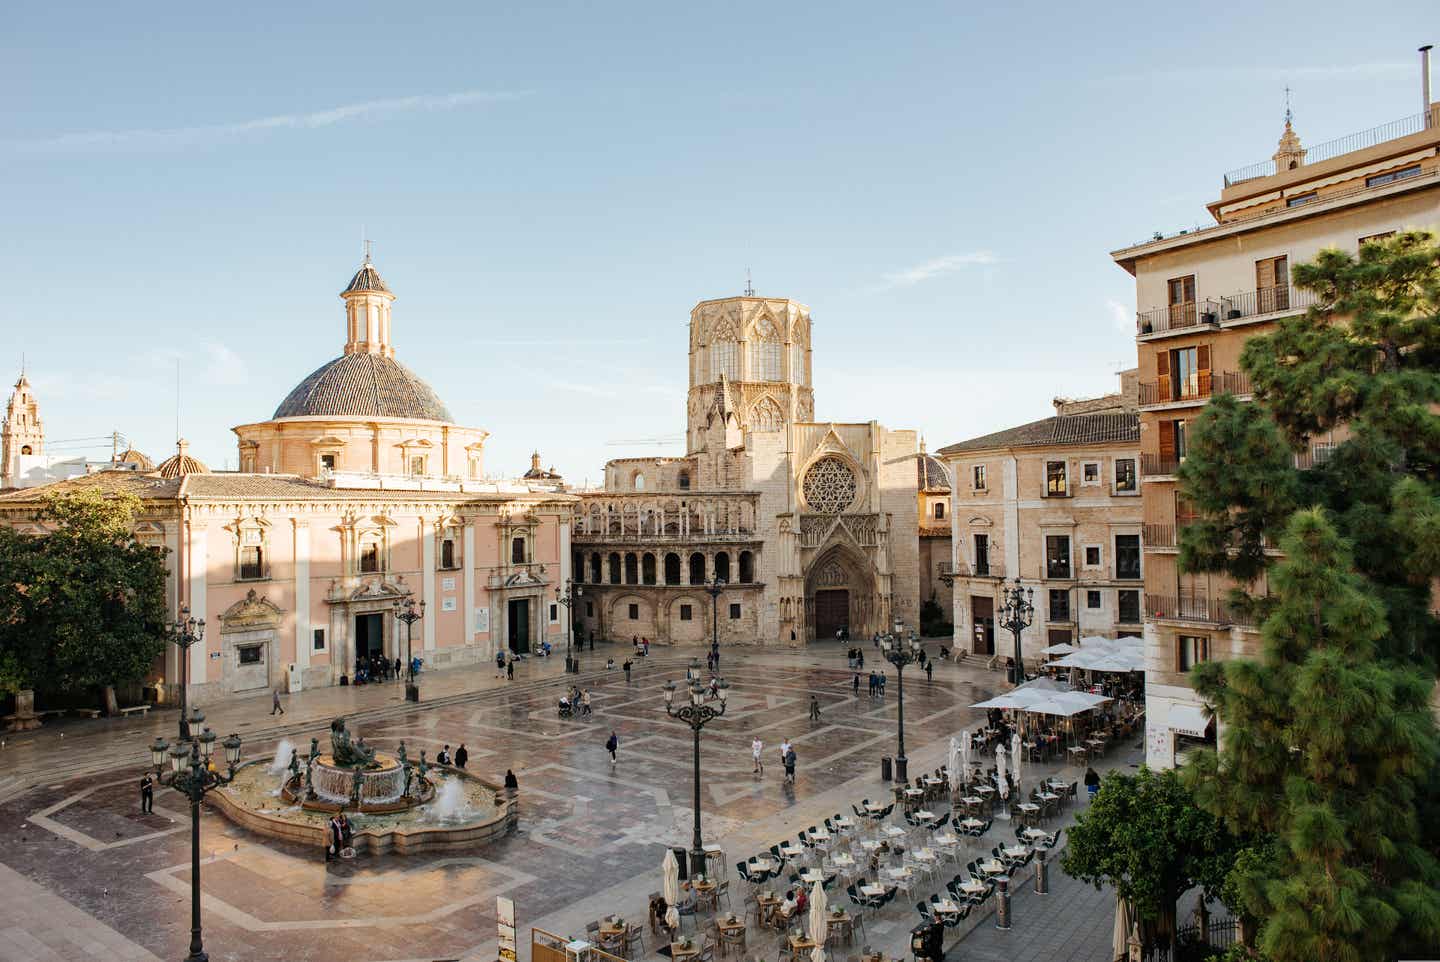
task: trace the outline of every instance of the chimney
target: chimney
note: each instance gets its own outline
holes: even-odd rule
[[[1433,124],[1433,118],[1430,81],[1430,51],[1433,45],[1427,44],[1419,48],[1421,59],[1421,76],[1424,124],[1424,128],[1430,128]]]

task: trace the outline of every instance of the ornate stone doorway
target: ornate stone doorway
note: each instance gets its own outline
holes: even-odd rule
[[[850,592],[843,588],[826,588],[815,591],[814,622],[817,640],[836,638],[836,632],[842,629],[849,630],[850,624]]]
[[[386,656],[384,641],[384,616],[379,613],[368,613],[355,616],[356,657],[367,663],[372,656]]]
[[[526,598],[512,599],[508,602],[507,622],[508,628],[508,646],[511,651],[518,653],[528,653],[531,647],[530,634],[530,600]]]

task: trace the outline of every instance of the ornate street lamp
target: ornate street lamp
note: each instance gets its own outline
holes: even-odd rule
[[[556,591],[557,601],[565,607],[567,615],[566,642],[566,658],[565,667],[566,673],[578,673],[578,660],[572,656],[571,638],[573,633],[573,615],[572,608],[578,598],[583,595],[583,588],[567,578],[563,591],[557,584]]]
[[[693,835],[690,856],[691,872],[703,872],[705,863],[701,824],[700,730],[710,721],[725,714],[729,684],[722,678],[717,680],[716,684],[720,705],[718,709],[705,702],[705,688],[698,679],[698,662],[694,662],[691,671],[694,676],[688,687],[688,699],[677,705],[675,701],[676,685],[672,680],[665,685],[665,706],[667,714],[688,724],[692,729],[694,741],[693,768],[694,793],[693,798]]]
[[[718,649],[718,608],[719,598],[727,586],[726,580],[716,575],[712,583],[704,589],[712,597],[712,647]]]
[[[178,737],[182,740],[188,740],[191,736],[187,718],[187,698],[190,668],[190,647],[204,640],[205,620],[192,618],[189,606],[182,606],[177,619],[171,627],[170,639],[181,651],[180,717],[178,724]]]
[[[893,636],[887,636],[881,640],[882,656],[897,668],[898,722],[898,751],[895,761],[894,777],[897,782],[905,782],[908,778],[908,760],[905,753],[903,701],[903,668],[918,660],[920,647],[915,638],[900,640]]]
[[[417,607],[412,594],[408,593],[401,599],[396,599],[393,604],[394,616],[406,625],[406,667],[407,677],[405,695],[406,700],[418,703],[419,697],[418,686],[415,681],[412,652],[412,625],[424,617],[426,602],[422,599]]]
[[[232,781],[241,755],[241,738],[233,733],[221,741],[227,772],[223,774],[210,768],[216,736],[207,726],[196,737],[180,740],[172,747],[161,737],[150,746],[151,762],[161,783],[189,797],[191,813],[191,940],[186,962],[208,962],[208,957],[203,948],[201,922],[200,851],[199,818],[201,801],[208,792]],[[197,708],[187,720],[191,725],[200,726],[205,716]],[[164,772],[167,761],[171,770]]]
[[[1010,682],[1015,685],[1021,684],[1025,678],[1023,663],[1021,640],[1023,630],[1031,625],[1034,619],[1033,588],[1024,588],[1018,575],[1011,588],[1002,587],[1003,603],[997,615],[996,625],[1012,631],[1014,642],[1013,667],[1010,673]]]

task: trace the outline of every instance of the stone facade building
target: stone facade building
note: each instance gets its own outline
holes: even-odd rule
[[[944,447],[938,452],[954,478],[951,510],[955,561],[953,570],[955,643],[961,650],[1003,659],[1014,651],[1010,635],[997,638],[996,612],[1003,604],[1002,589],[1017,578],[1034,591],[1035,623],[1021,635],[1024,658],[1037,658],[1044,647],[1093,635],[1112,637],[1141,634],[1142,615],[1141,494],[1139,480],[1139,427],[1135,401],[1136,371],[1122,373],[1122,392],[1102,398],[1074,401],[1057,399],[1053,417]]]
[[[1194,517],[1177,490],[1176,469],[1186,456],[1187,426],[1213,396],[1224,393],[1248,400],[1251,387],[1239,361],[1246,340],[1273,330],[1278,320],[1306,312],[1315,295],[1291,285],[1290,270],[1330,247],[1354,253],[1366,242],[1408,228],[1440,230],[1440,104],[1431,104],[1427,113],[1306,149],[1287,116],[1277,150],[1269,160],[1225,174],[1218,199],[1207,205],[1214,224],[1150,239],[1112,252],[1115,262],[1135,278],[1140,385],[1141,475],[1144,509],[1147,675],[1147,762],[1154,767],[1170,767],[1189,744],[1216,742],[1217,732],[1187,677],[1194,665],[1205,660],[1255,656],[1260,650],[1259,631],[1227,603],[1232,584],[1224,576],[1180,570],[1177,535]],[[1295,457],[1302,470],[1323,461],[1344,437],[1344,427],[1311,438],[1310,448]],[[1264,574],[1245,590],[1262,596],[1269,590]]]
[[[235,427],[244,472],[212,472],[188,453],[182,440],[175,455],[152,469],[138,452],[121,467],[40,487],[0,494],[0,522],[39,534],[39,499],[48,492],[91,487],[137,495],[143,507],[135,530],[140,540],[165,550],[171,616],[184,607],[206,622],[205,642],[191,649],[188,675],[191,697],[209,701],[285,686],[291,690],[337,684],[354,674],[357,659],[377,655],[393,661],[411,651],[430,669],[490,660],[500,648],[527,652],[545,641],[562,646],[567,625],[555,590],[570,577],[572,497],[551,477],[503,482],[477,480],[485,430],[457,425],[430,387],[394,360],[390,340],[389,291],[367,261],[346,289],[346,352],[301,382],[268,420]],[[160,700],[171,698],[184,675],[173,644],[147,681]],[[393,604],[407,598],[427,603],[423,619],[410,630],[394,617]]]
[[[745,296],[699,302],[691,313],[686,434],[687,452],[683,457],[618,459],[606,464],[604,491],[582,494],[575,521],[573,567],[583,594],[576,604],[577,623],[587,634],[627,641],[638,636],[662,643],[699,643],[716,634],[721,641],[797,645],[847,629],[855,638],[886,630],[896,621],[916,625],[919,589],[915,479],[916,433],[886,429],[877,423],[816,422],[811,375],[811,317],[807,306],[784,298]],[[705,589],[721,581],[714,603]]]
[[[933,602],[949,617],[953,607],[953,579],[949,575],[953,568],[953,546],[950,515],[951,483],[944,465],[936,458],[927,454],[922,437],[920,457],[916,461],[917,510],[919,517],[918,540],[918,566],[920,581],[920,603]]]

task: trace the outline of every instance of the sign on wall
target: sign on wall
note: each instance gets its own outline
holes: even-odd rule
[[[442,579],[442,590],[447,591],[451,591],[455,590],[456,580],[454,577],[446,577]]]
[[[474,614],[475,624],[474,633],[487,633],[489,630],[489,611],[488,607],[480,607],[475,609]]]
[[[497,896],[496,902],[498,933],[498,959],[502,962],[516,962],[517,958],[516,950],[515,913],[513,900],[503,896]]]
[[[441,610],[446,612],[455,611],[457,606],[455,596],[447,596],[442,598]]]

